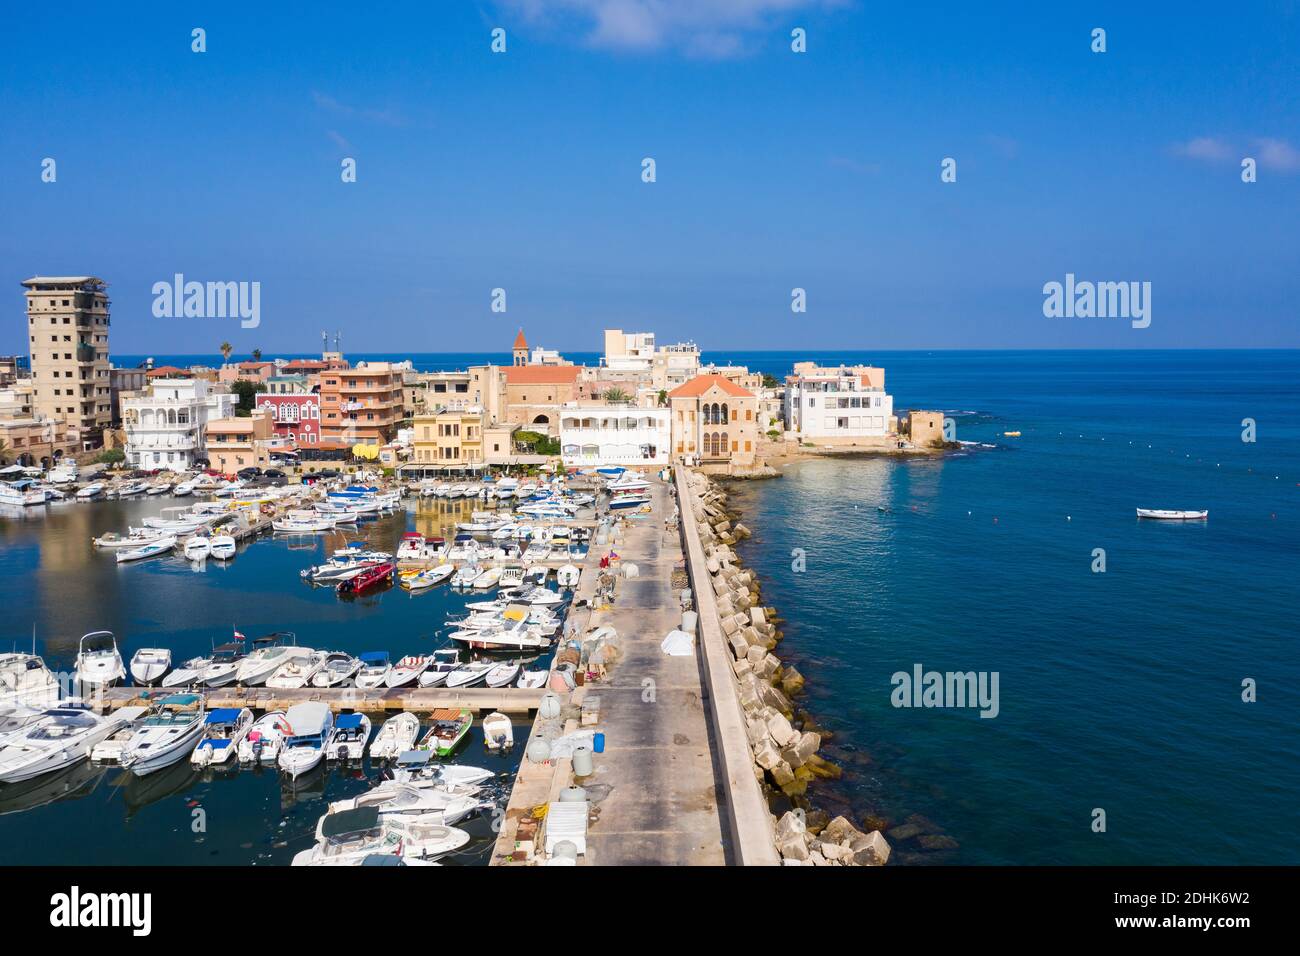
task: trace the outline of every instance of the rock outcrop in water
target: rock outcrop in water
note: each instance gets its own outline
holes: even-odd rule
[[[773,652],[782,638],[775,609],[762,604],[759,582],[753,573],[741,567],[732,546],[751,532],[727,510],[725,494],[709,478],[689,471],[685,480],[692,496],[679,507],[690,508],[695,517],[723,636],[732,653],[731,663],[758,779],[787,797],[797,807],[775,820],[775,842],[785,865],[885,865],[890,855],[890,845],[878,830],[863,834],[841,815],[825,824],[826,815],[811,809],[805,794],[812,779],[839,777],[841,768],[818,755],[823,737],[797,716],[791,698],[802,692],[805,678],[792,667],[786,667]]]

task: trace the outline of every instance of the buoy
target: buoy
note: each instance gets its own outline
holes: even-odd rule
[[[539,737],[535,737],[530,743],[527,749],[527,755],[529,760],[533,763],[544,763],[550,759],[551,751],[550,743],[546,739]]]
[[[560,712],[560,700],[557,694],[551,693],[547,693],[541,700],[539,704],[539,715],[545,718],[554,718],[559,716]]]
[[[587,791],[583,788],[577,785],[565,788],[559,794],[559,802],[581,802],[587,800]]]
[[[1071,516],[1068,516],[1067,514],[1067,521],[1068,521],[1072,520]]]
[[[572,768],[575,777],[585,777],[590,775],[593,771],[592,752],[590,747],[583,745],[575,748],[572,755]]]

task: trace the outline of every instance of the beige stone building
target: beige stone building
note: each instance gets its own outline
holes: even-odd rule
[[[22,282],[26,296],[34,410],[43,417],[62,420],[68,427],[68,433],[85,449],[101,444],[103,431],[111,425],[111,388],[109,358],[109,301],[104,280],[90,276],[54,277],[36,276]]]
[[[505,381],[505,420],[532,430],[558,436],[560,406],[579,399],[579,366],[538,366],[522,365],[503,369]]]
[[[234,417],[208,421],[206,429],[206,447],[210,468],[224,474],[234,474],[247,467],[268,467],[271,461],[271,451],[276,446],[271,415],[267,412],[259,411],[248,417]]]
[[[481,412],[466,410],[419,415],[414,420],[414,435],[410,465],[433,469],[478,469],[485,466],[484,443],[484,422]]]
[[[707,469],[727,472],[755,464],[759,433],[758,396],[718,373],[698,376],[669,392],[673,460],[702,466]]]
[[[913,410],[908,413],[910,441],[916,447],[935,447],[943,443],[943,430],[944,414],[939,411],[927,411]]]
[[[72,454],[78,450],[77,443],[69,437],[66,424],[61,420],[41,416],[33,407],[31,379],[19,379],[0,390],[0,461],[17,463],[29,467],[47,466],[65,455]]]

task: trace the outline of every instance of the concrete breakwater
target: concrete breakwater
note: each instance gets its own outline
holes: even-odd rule
[[[718,737],[734,746],[723,754],[733,800],[732,821],[753,825],[753,784],[747,787],[733,782],[741,772],[735,740],[743,734],[746,764],[759,791],[781,792],[795,807],[776,819],[762,803],[771,841],[784,865],[885,865],[891,848],[878,829],[865,834],[843,816],[830,820],[812,810],[806,796],[808,784],[818,777],[838,777],[840,769],[817,754],[823,738],[807,721],[798,719],[791,699],[802,691],[803,677],[773,653],[781,638],[775,609],[763,606],[757,576],[742,567],[731,545],[750,533],[727,508],[726,496],[707,476],[678,468],[679,505],[701,629],[705,670],[710,680],[711,700]]]

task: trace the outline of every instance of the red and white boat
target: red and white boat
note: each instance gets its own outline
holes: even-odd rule
[[[381,585],[392,580],[396,566],[390,562],[383,562],[366,567],[354,576],[346,580],[341,581],[337,586],[337,593],[341,595],[346,594],[357,594]]]

